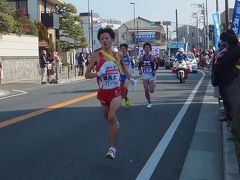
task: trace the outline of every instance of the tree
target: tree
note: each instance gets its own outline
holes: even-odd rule
[[[27,16],[24,10],[25,9],[18,9],[18,12],[16,9],[13,3],[9,2],[6,0],[0,0],[0,33],[2,34],[15,33],[19,35],[23,34],[21,33],[33,35],[38,35],[37,29],[36,28],[34,24],[30,20]]]
[[[77,16],[77,11],[75,7],[71,4],[62,4],[64,5],[60,5],[56,6],[56,10],[60,16],[60,36],[58,40],[57,41],[57,47],[63,51],[67,51],[70,49],[74,49],[87,47],[86,39],[84,38],[83,33],[83,28],[78,25],[78,24],[81,20],[81,18],[78,14]],[[73,40],[64,40],[67,39],[68,39],[70,38]],[[65,38],[66,39],[62,38],[65,37]],[[80,43],[75,43],[78,42]]]
[[[14,6],[6,0],[1,0],[0,3],[0,32],[1,34],[5,34],[12,33],[12,32],[16,33],[20,35],[22,32],[23,27],[22,27],[21,23],[20,23],[14,19],[15,14],[16,10]]]

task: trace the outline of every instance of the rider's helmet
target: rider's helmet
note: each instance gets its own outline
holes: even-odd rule
[[[184,49],[183,48],[179,48],[178,51],[179,53],[183,53],[184,51]]]

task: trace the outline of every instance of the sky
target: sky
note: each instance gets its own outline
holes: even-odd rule
[[[192,18],[192,13],[201,10],[192,4],[201,4],[207,1],[208,9],[208,15],[209,23],[212,24],[212,18],[211,14],[216,11],[216,0],[70,0],[65,0],[66,3],[70,3],[74,5],[77,9],[79,13],[88,11],[88,1],[89,1],[89,9],[94,11],[94,13],[98,13],[101,18],[108,19],[112,19],[121,20],[123,23],[129,20],[133,19],[134,15],[133,6],[131,2],[135,3],[135,16],[137,17],[139,16],[148,20],[153,21],[171,21],[173,26],[176,21],[176,15],[175,11],[177,8],[178,16],[178,22],[179,26],[187,24],[190,25],[196,25],[196,20]],[[219,6],[219,13],[223,12],[225,8],[225,0],[218,0]],[[233,7],[235,0],[229,0],[229,8]]]

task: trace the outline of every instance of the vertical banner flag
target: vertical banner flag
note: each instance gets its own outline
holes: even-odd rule
[[[232,18],[232,25],[231,27],[233,31],[234,31],[237,36],[238,36],[238,35],[240,32],[239,33],[240,26],[239,22],[240,18],[240,0],[235,0],[235,2]]]
[[[212,14],[214,25],[215,39],[215,48],[217,52],[219,50],[218,43],[219,45],[220,33],[220,17],[218,12]]]

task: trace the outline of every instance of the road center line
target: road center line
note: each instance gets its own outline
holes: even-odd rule
[[[17,123],[39,115],[50,111],[64,107],[81,101],[91,98],[96,96],[97,94],[95,91],[94,93],[86,94],[88,95],[81,96],[77,98],[62,102],[39,110],[26,114],[10,119],[0,123],[0,128],[2,128],[9,125]]]
[[[137,180],[149,180],[154,171],[156,167],[163,155],[167,147],[176,131],[183,117],[195,96],[205,76],[205,73],[201,71],[203,73],[203,77],[200,79],[198,83],[195,87],[179,112],[172,123],[167,131],[155,149],[139,174],[136,179]]]

